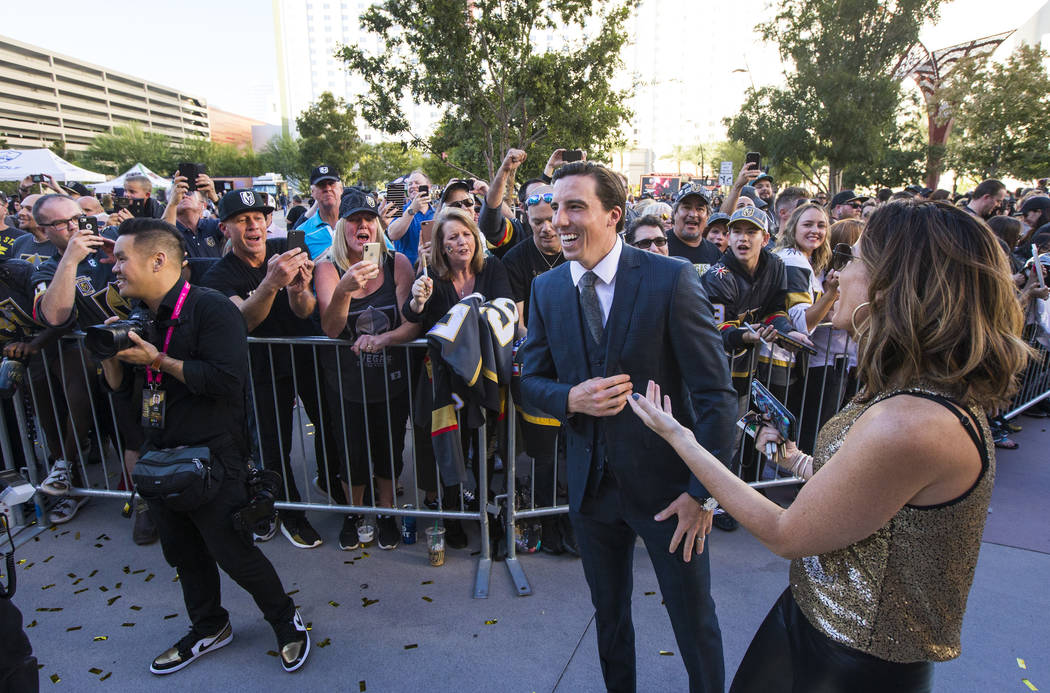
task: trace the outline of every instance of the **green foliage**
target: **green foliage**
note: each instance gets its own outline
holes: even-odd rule
[[[300,158],[307,173],[312,167],[324,164],[336,167],[346,178],[357,159],[357,151],[360,144],[356,126],[356,115],[352,107],[343,99],[334,97],[332,93],[327,91],[322,93],[319,99],[297,117],[296,121],[299,134],[301,138],[299,142]]]
[[[100,134],[94,138],[79,160],[88,169],[113,175],[119,175],[135,164],[140,163],[162,175],[172,169],[175,164],[170,139],[162,134],[145,131],[137,124],[114,127],[112,132]]]
[[[882,148],[877,159],[864,164],[847,166],[843,174],[843,187],[852,189],[864,187],[877,188],[887,187],[892,188],[924,183],[928,150],[925,109],[920,103],[917,94],[903,101],[895,119],[896,126]]]
[[[402,143],[394,142],[384,142],[375,144],[362,143],[357,160],[357,170],[346,178],[351,178],[357,183],[373,189],[381,187],[391,180],[423,166],[424,162],[423,153]]]
[[[279,173],[294,186],[301,187],[303,181],[307,180],[310,167],[303,163],[299,140],[288,134],[278,134],[270,139],[259,154],[261,164],[264,171]]]
[[[390,0],[382,0],[360,15],[362,29],[380,38],[383,48],[372,54],[357,46],[343,46],[337,54],[366,82],[369,91],[360,98],[362,116],[376,129],[409,140],[440,158],[454,171],[490,178],[509,147],[522,148],[530,155],[520,175],[529,176],[540,171],[552,150],[561,146],[586,149],[591,159],[600,159],[621,144],[620,124],[631,116],[625,105],[627,92],[614,89],[610,81],[621,64],[618,55],[627,38],[623,26],[636,0]],[[426,142],[412,131],[401,105],[405,101],[436,106],[444,112],[436,133]],[[554,32],[559,50],[546,53],[545,33]],[[438,171],[442,168],[436,159],[431,161]]]
[[[218,143],[200,138],[189,138],[172,146],[173,161],[168,169],[153,169],[160,175],[172,174],[180,161],[205,164],[209,176],[257,176],[264,172],[260,159],[251,148],[242,149],[228,143]]]
[[[938,95],[955,119],[947,148],[947,164],[959,173],[977,179],[1011,176],[1025,181],[1046,176],[1050,168],[1050,78],[1045,67],[1047,53],[1040,48],[1022,45],[1001,64],[980,60],[971,60],[957,68]]]
[[[901,98],[900,83],[892,74],[897,63],[918,38],[918,30],[927,18],[936,17],[939,0],[778,0],[776,18],[760,27],[765,40],[778,42],[781,56],[789,67],[786,88],[751,89],[738,115],[726,120],[730,137],[744,142],[750,148],[761,152],[780,173],[792,172],[820,190],[836,190],[844,167],[878,165],[897,128],[896,115]]]

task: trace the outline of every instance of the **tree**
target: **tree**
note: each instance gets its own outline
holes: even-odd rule
[[[542,168],[551,149],[560,146],[586,149],[591,159],[599,159],[621,142],[620,124],[631,115],[625,105],[628,92],[612,88],[611,79],[620,66],[619,53],[627,38],[623,28],[635,0],[382,0],[360,15],[362,29],[378,37],[383,48],[372,54],[360,49],[370,41],[340,48],[339,55],[368,85],[368,92],[361,97],[361,111],[367,122],[378,130],[410,140],[461,172],[490,179],[508,147],[518,147],[531,154],[521,175],[534,175]],[[410,101],[444,110],[436,135],[426,141],[412,130],[401,104]],[[545,31],[556,34],[561,44],[557,53],[536,50]]]
[[[356,173],[353,177],[356,182],[370,188],[377,188],[391,180],[423,166],[425,157],[420,151],[398,142],[382,142],[374,144],[362,144],[359,150]]]
[[[161,134],[142,130],[139,124],[113,127],[112,132],[99,134],[94,138],[80,160],[88,169],[118,175],[137,163],[141,163],[152,170],[163,173],[173,170],[176,164],[169,138]]]
[[[259,158],[249,146],[243,149],[229,143],[218,143],[202,138],[188,138],[172,146],[176,164],[181,161],[205,164],[209,176],[254,176],[263,173]],[[164,176],[169,172],[158,170]],[[174,171],[174,165],[170,171]]]
[[[897,125],[895,116],[902,96],[899,81],[892,72],[908,49],[917,41],[919,29],[927,18],[935,17],[940,0],[778,0],[776,18],[759,27],[765,40],[778,42],[781,58],[793,69],[786,74],[787,88],[749,89],[747,100],[736,117],[727,120],[729,135],[762,152],[776,165],[795,171],[816,188],[834,192],[840,187],[842,170],[849,165],[866,165],[878,162]]]
[[[274,136],[268,141],[259,155],[262,169],[280,174],[295,187],[299,187],[300,183],[308,178],[309,166],[304,165],[299,141],[289,134],[282,133]]]
[[[348,175],[356,160],[357,152],[360,143],[356,126],[356,115],[352,107],[343,99],[334,97],[331,92],[326,91],[321,94],[320,98],[297,117],[296,122],[300,137],[299,146],[301,159],[307,171],[313,167],[324,164],[334,166],[344,175]]]
[[[982,179],[1008,175],[1025,181],[1046,176],[1050,168],[1050,148],[1046,139],[1050,130],[1050,80],[1044,63],[1048,54],[1039,47],[1021,45],[1001,65],[982,60],[971,60],[957,69],[939,93],[940,98],[947,103],[954,118],[954,126],[947,145],[947,163],[958,173]]]
[[[904,187],[924,181],[927,170],[928,143],[925,111],[916,96],[903,101],[896,117],[896,127],[882,147],[877,160],[864,164],[847,166],[843,174],[843,187],[848,188],[863,187],[884,188]]]

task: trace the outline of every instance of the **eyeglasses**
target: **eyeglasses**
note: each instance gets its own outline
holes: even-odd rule
[[[862,209],[863,206],[862,203],[857,202],[853,202],[848,205],[854,209]]]
[[[474,201],[468,198],[454,202],[446,202],[444,206],[453,207],[465,210],[470,210],[474,208]]]
[[[835,245],[832,251],[832,269],[839,270],[844,268],[846,264],[855,259],[852,248],[849,244],[844,243],[840,243]]]
[[[541,203],[551,204],[553,199],[553,193],[545,193],[541,194],[534,194],[527,197],[525,202],[527,207],[535,206]]]
[[[667,245],[668,241],[666,237],[659,236],[657,237],[638,240],[633,243],[634,246],[641,249],[649,249],[651,245],[655,244],[658,247],[663,247]]]
[[[56,221],[45,224],[40,224],[40,226],[45,227],[59,228],[64,227],[68,227],[72,223],[77,221],[81,215],[79,212],[78,214],[65,220]]]

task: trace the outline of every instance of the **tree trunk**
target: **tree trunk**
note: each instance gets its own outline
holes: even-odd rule
[[[828,194],[829,198],[832,197],[840,191],[842,182],[843,169],[840,168],[829,162],[829,175]]]
[[[948,119],[942,124],[938,123],[934,115],[929,115],[928,120],[928,129],[929,145],[927,149],[926,187],[937,190],[940,177],[943,171],[943,165],[946,141],[952,125],[952,119]]]

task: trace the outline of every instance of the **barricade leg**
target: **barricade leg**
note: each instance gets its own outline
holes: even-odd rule
[[[505,562],[515,587],[516,593],[520,596],[528,596],[532,594],[532,590],[521,564],[516,555],[515,531],[516,515],[516,419],[514,412],[513,402],[508,392],[507,399],[506,415],[507,434],[506,438],[507,446],[504,461],[507,491],[507,505],[505,529],[505,538],[507,549],[507,554]]]
[[[479,558],[475,576],[473,599],[488,599],[492,559],[491,554],[491,543],[489,539],[489,529],[488,462],[486,458],[486,425],[482,424],[477,431],[478,441],[478,454],[474,463],[478,465],[479,482],[477,492],[479,511],[481,553]]]

